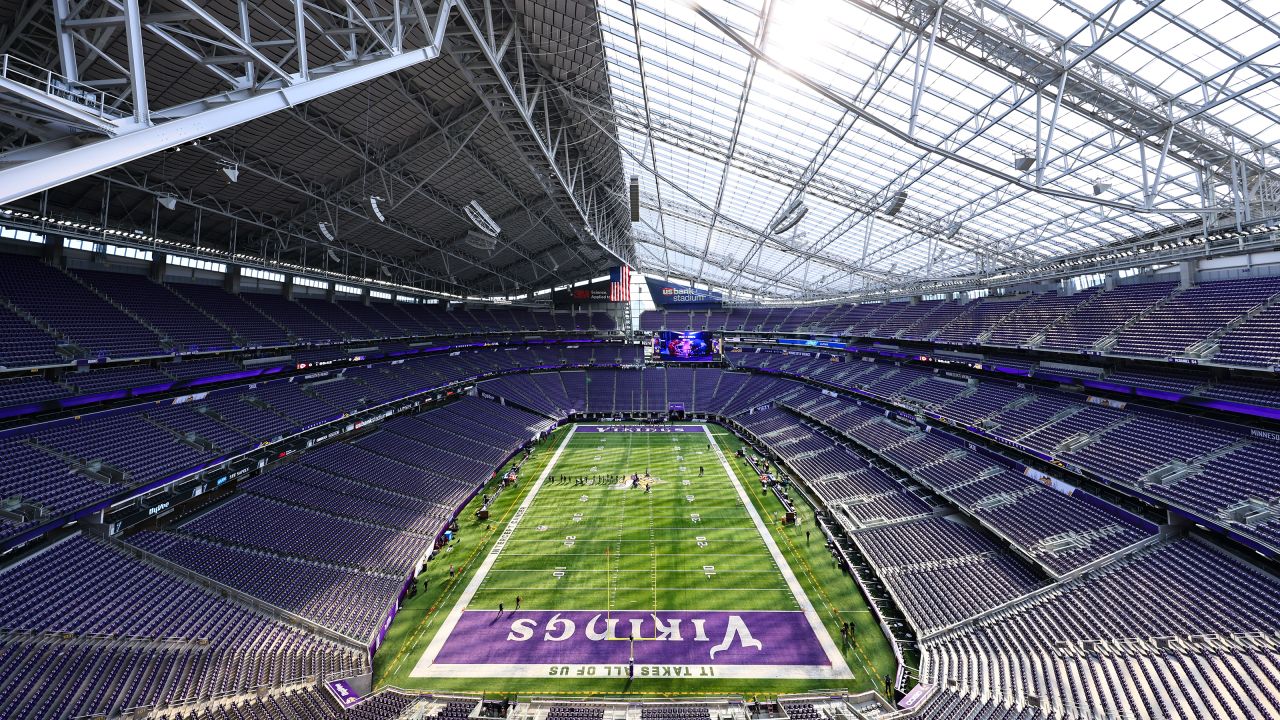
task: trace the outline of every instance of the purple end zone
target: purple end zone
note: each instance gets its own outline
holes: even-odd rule
[[[704,433],[703,427],[699,425],[576,425],[575,433]]]
[[[697,665],[790,665],[831,666],[828,658],[803,612],[749,611],[659,612],[656,626],[652,613],[587,611],[507,611],[499,617],[496,611],[465,611],[434,661],[438,664],[626,664],[632,643],[608,637],[625,638],[629,635],[657,640],[639,640],[634,643],[635,661],[641,664]]]

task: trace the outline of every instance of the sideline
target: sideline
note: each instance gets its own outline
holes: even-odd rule
[[[429,675],[428,670],[443,647],[445,642],[453,632],[463,612],[481,586],[498,557],[512,536],[543,484],[557,464],[561,455],[576,433],[577,427],[572,426],[505,528],[442,624],[436,632],[422,657],[410,673],[410,677],[420,677]]]
[[[823,676],[835,679],[853,679],[854,675],[829,633],[783,554],[755,507],[708,425],[703,425],[706,437],[720,461],[778,568],[786,581],[794,598],[799,605],[814,634],[818,639],[831,664],[831,672]]]

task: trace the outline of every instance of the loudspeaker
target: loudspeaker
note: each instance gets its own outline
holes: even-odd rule
[[[895,216],[903,207],[907,199],[907,192],[904,190],[899,190],[893,197],[884,213],[889,216]]]
[[[638,176],[633,175],[630,179],[629,184],[630,218],[631,222],[640,222],[640,188]]]

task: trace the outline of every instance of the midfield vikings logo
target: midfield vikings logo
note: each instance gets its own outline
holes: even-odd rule
[[[642,617],[632,617],[619,629],[619,618],[605,618],[600,614],[596,614],[581,628],[583,637],[592,642],[626,640],[630,639],[675,642],[684,642],[686,632],[693,643],[710,643],[712,638],[708,634],[707,617],[679,618],[669,617],[664,619],[655,614],[650,615],[652,622]],[[717,654],[732,647],[736,639],[740,648],[751,648],[762,652],[763,644],[753,637],[746,623],[740,615],[729,614],[724,625],[721,642],[707,648],[710,659],[715,659]],[[541,629],[541,640],[550,644],[574,640],[579,628],[574,620],[557,613],[550,618]],[[507,640],[514,642],[527,642],[535,638],[540,630],[538,620],[531,618],[520,618],[511,622]],[[717,636],[722,635],[713,628],[712,632]],[[686,619],[689,623],[681,627]]]
[[[507,612],[468,610],[464,612],[433,662],[440,664],[586,664],[625,663],[632,657],[637,664],[744,666],[780,665],[830,666],[831,662],[803,611],[624,611],[526,610]]]

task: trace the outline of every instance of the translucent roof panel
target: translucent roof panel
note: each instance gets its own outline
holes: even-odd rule
[[[626,173],[640,178],[642,210],[635,232],[640,269],[759,298],[820,298],[1017,269],[1219,214],[1233,205],[1233,189],[1252,184],[1250,198],[1271,185],[1280,160],[1272,147],[1280,137],[1280,5],[1222,0],[1168,0],[1144,3],[1091,0],[953,0],[943,3],[885,0],[661,0],[598,0],[612,93],[608,100]]]

